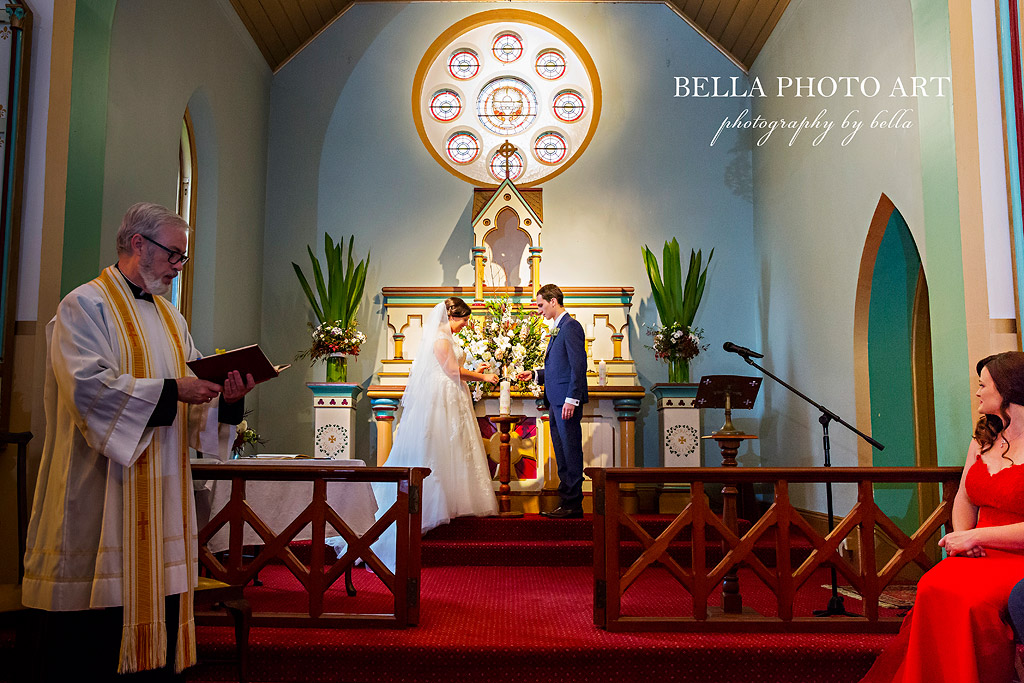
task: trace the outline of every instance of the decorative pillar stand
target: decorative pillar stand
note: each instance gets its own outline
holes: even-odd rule
[[[501,415],[497,416],[488,416],[489,420],[499,426],[499,461],[498,476],[500,484],[498,500],[499,506],[498,516],[516,518],[524,516],[522,512],[511,510],[510,483],[511,478],[510,469],[511,449],[510,445],[512,425],[517,424],[527,416],[524,415]]]
[[[635,437],[635,427],[637,416],[641,406],[641,400],[632,398],[613,399],[613,403],[619,424],[621,463],[621,468],[636,468]],[[629,514],[636,514],[639,508],[636,485],[632,483],[624,483],[621,488],[621,507]]]
[[[390,398],[376,398],[371,400],[371,408],[376,424],[377,441],[376,466],[380,467],[385,465],[393,444],[393,431],[392,424],[395,419],[395,415],[400,403],[400,399]]]
[[[701,410],[693,406],[699,384],[660,383],[653,386],[651,390],[656,399],[661,436],[661,464],[665,467],[698,467],[702,465],[701,422]],[[669,484],[663,486],[659,492],[659,513],[678,513],[684,509],[690,498],[689,484]]]
[[[307,383],[313,394],[314,458],[352,459],[354,455],[354,432],[355,408],[358,395],[362,389],[360,385],[352,383]]]

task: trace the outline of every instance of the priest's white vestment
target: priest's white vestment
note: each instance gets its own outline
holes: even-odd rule
[[[135,299],[119,271],[110,266],[99,278],[77,288],[63,299],[53,320],[47,326],[47,357],[44,393],[46,432],[27,540],[23,601],[26,606],[53,611],[80,610],[126,605],[123,577],[139,583],[132,561],[126,566],[122,550],[126,542],[124,482],[134,476],[133,469],[143,452],[153,463],[154,490],[158,499],[150,523],[153,538],[163,542],[150,554],[158,560],[152,582],[163,596],[190,592],[197,580],[197,532],[187,446],[225,458],[234,437],[234,427],[217,423],[217,403],[195,406],[178,403],[176,420],[169,427],[146,427],[164,387],[164,379],[183,376],[183,361],[199,357],[182,316],[164,300]],[[144,350],[145,368],[141,367],[129,347]],[[139,574],[150,571],[140,565]]]

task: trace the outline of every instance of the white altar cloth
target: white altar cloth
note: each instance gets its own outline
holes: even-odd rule
[[[302,481],[273,481],[251,480],[246,483],[246,499],[251,508],[275,533],[279,533],[305,509],[312,499],[313,483]],[[378,505],[369,482],[327,482],[327,502],[356,534],[362,535],[373,525]],[[194,481],[198,528],[202,529],[211,518],[225,506],[231,496],[231,480]],[[275,461],[285,464],[343,468],[362,467],[365,462],[358,460],[293,459],[287,455]],[[213,553],[228,549],[229,528],[226,524],[209,540],[208,547]],[[267,466],[275,464],[274,458],[231,459],[230,464]],[[260,545],[264,542],[249,525],[244,524],[243,545]],[[293,540],[309,540],[312,534],[308,524]],[[207,464],[219,462],[203,457],[190,462]],[[327,538],[340,535],[327,523]]]

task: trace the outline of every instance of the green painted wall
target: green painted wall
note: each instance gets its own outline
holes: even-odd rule
[[[921,177],[925,234],[925,269],[929,284],[932,351],[933,356],[937,458],[939,466],[961,466],[964,462],[966,448],[973,430],[970,402],[972,360],[967,357],[966,320],[952,98],[926,98],[919,101],[921,153],[919,172]],[[951,66],[948,4],[943,0],[912,0],[916,59],[919,72],[931,75],[949,75]]]
[[[110,34],[117,0],[77,0],[75,11],[75,30],[72,69],[72,78],[63,257],[61,275],[61,296],[96,276],[100,259],[100,236],[102,221],[105,152],[107,135],[107,106]]]
[[[870,377],[871,435],[885,445],[885,451],[874,451],[874,465],[914,467],[916,461],[912,355],[912,337],[914,302],[921,262],[910,232],[898,211],[893,211],[877,253],[872,281],[869,318],[868,351]],[[908,534],[917,529],[919,522],[917,486],[912,484],[876,485],[876,500],[883,511],[895,521]]]

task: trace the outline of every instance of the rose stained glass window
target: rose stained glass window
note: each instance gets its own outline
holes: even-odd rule
[[[477,103],[478,116],[482,125],[490,131],[498,135],[510,136],[526,130],[536,118],[538,106],[535,92],[529,84],[518,78],[506,77],[492,80],[480,92]]]
[[[556,164],[562,161],[565,157],[568,149],[566,141],[564,137],[558,133],[553,131],[548,131],[539,136],[536,141],[534,147],[534,153],[537,159],[543,163],[550,164]]]
[[[449,73],[455,78],[461,80],[467,80],[476,76],[480,69],[480,61],[478,56],[473,50],[463,49],[454,52],[449,59],[448,66]]]
[[[517,60],[522,56],[524,48],[522,39],[516,33],[510,32],[503,32],[495,40],[492,47],[492,51],[495,57],[503,63],[508,64]]]
[[[574,122],[580,119],[584,113],[584,102],[582,96],[577,92],[570,90],[565,90],[556,95],[553,106],[555,114],[561,121],[568,122]]]
[[[454,134],[449,138],[446,146],[446,150],[449,158],[456,163],[461,164],[467,164],[475,160],[478,155],[480,150],[479,141],[472,133],[462,131]]]
[[[558,50],[545,50],[538,55],[535,66],[538,75],[548,80],[554,80],[560,78],[566,72],[566,59]]]
[[[499,181],[506,180],[506,168],[508,171],[508,179],[515,181],[522,175],[524,167],[524,161],[521,153],[517,151],[507,158],[496,152],[491,158],[490,165],[490,172],[493,178]]]
[[[425,51],[413,78],[412,119],[427,150],[440,165],[455,176],[478,187],[495,186],[505,179],[504,159],[495,154],[506,141],[516,148],[509,174],[520,187],[531,187],[564,171],[579,159],[595,134],[602,107],[599,75],[587,50],[569,29],[537,13],[504,7],[472,14],[443,30]]]
[[[452,121],[458,117],[462,110],[462,105],[461,100],[456,92],[446,89],[436,93],[432,99],[430,105],[430,110],[432,115],[436,120],[444,122]]]

